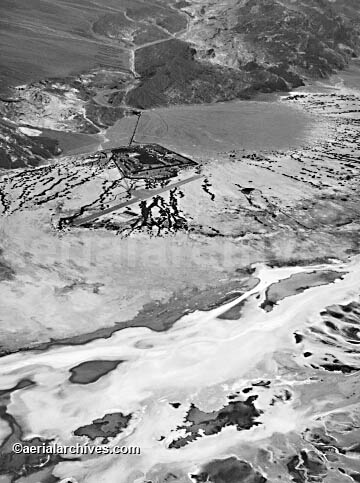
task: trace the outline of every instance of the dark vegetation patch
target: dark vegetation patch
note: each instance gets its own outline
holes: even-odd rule
[[[205,178],[202,184],[202,188],[204,192],[208,194],[210,197],[211,201],[214,201],[215,199],[215,194],[211,191],[212,185],[208,179],[206,178]]]
[[[315,271],[308,273],[297,273],[286,279],[281,280],[273,284],[267,289],[265,301],[261,304],[261,308],[269,313],[278,302],[288,297],[301,293],[310,288],[328,284],[342,278],[345,274],[330,270],[327,271]]]
[[[220,410],[207,413],[202,411],[192,404],[186,416],[184,425],[177,428],[186,431],[186,436],[180,438],[170,443],[169,448],[180,448],[197,439],[204,435],[211,435],[219,433],[224,427],[231,426],[235,426],[239,431],[244,430],[248,430],[259,424],[255,420],[260,416],[261,412],[257,410],[254,404],[254,400],[256,400],[257,396],[250,396],[247,400],[230,402]]]
[[[79,436],[87,436],[89,439],[94,440],[98,438],[102,438],[102,444],[106,444],[109,442],[109,438],[117,436],[120,433],[127,427],[132,415],[125,415],[120,412],[114,413],[107,414],[101,418],[95,420],[90,424],[83,426],[79,428],[74,431],[74,435]]]
[[[188,223],[179,207],[179,200],[182,196],[182,192],[176,188],[169,190],[169,203],[160,195],[155,195],[149,203],[145,199],[139,203],[140,215],[118,232],[126,237],[135,232],[141,232],[146,231],[157,236],[160,236],[181,231],[188,231]]]
[[[240,460],[234,457],[230,457],[222,460],[214,460],[205,465],[202,469],[201,473],[196,475],[190,475],[197,483],[204,483],[208,482],[215,483],[266,483],[267,479],[252,467],[248,462]]]
[[[96,360],[84,362],[70,369],[71,375],[69,379],[71,383],[80,384],[89,384],[95,382],[105,375],[117,368],[120,363],[125,362],[121,360],[117,361],[105,360]]]

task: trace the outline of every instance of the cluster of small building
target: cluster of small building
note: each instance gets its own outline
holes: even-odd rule
[[[103,164],[114,163],[123,177],[130,179],[164,179],[173,177],[177,175],[180,169],[188,167],[194,167],[198,165],[192,160],[157,144],[136,144],[138,145],[125,146],[113,149],[101,151],[95,154],[92,158]]]

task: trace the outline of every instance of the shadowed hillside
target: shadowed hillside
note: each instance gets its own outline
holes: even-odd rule
[[[169,42],[150,46],[137,51],[135,67],[141,78],[141,83],[129,96],[129,103],[144,108],[169,104],[207,102],[245,97],[257,90],[264,92],[283,90],[303,85],[307,78],[324,78],[347,65],[351,58],[357,56],[359,45],[360,6],[354,1],[339,0],[334,2],[327,0],[296,0],[292,2],[283,2],[279,0],[246,0],[231,5],[204,3],[192,3],[183,8],[191,17],[187,33],[182,38],[189,44],[173,40]]]

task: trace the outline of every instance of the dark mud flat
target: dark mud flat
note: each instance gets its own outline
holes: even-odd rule
[[[327,270],[329,271],[316,271],[308,273],[301,273],[293,275],[288,278],[271,285],[266,292],[266,300],[261,304],[261,308],[269,313],[278,302],[290,296],[301,293],[310,288],[328,284],[342,278],[343,274],[335,271]]]
[[[214,483],[264,483],[268,480],[254,469],[248,462],[240,460],[234,457],[221,460],[214,460],[205,465],[202,469],[201,473],[196,475],[190,475],[197,483],[205,483],[210,481]]]
[[[337,305],[329,307],[320,314],[322,317],[326,326],[328,333],[335,336],[336,335],[340,336],[345,342],[353,346],[353,352],[356,353],[359,345],[360,345],[360,303],[355,301],[345,305]]]
[[[18,480],[19,478],[35,474],[42,470],[49,476],[54,466],[63,459],[58,455],[41,453],[35,454],[22,453],[18,454],[14,453],[12,449],[15,443],[20,443],[24,446],[36,446],[41,447],[48,446],[50,441],[42,438],[36,437],[27,440],[23,439],[23,431],[20,425],[14,417],[8,413],[7,408],[11,401],[11,394],[18,390],[23,390],[34,385],[33,381],[26,379],[21,379],[15,387],[8,389],[4,389],[0,390],[0,419],[8,424],[11,430],[10,434],[3,442],[0,446],[0,475],[6,475],[10,477],[12,482]],[[42,480],[45,483],[52,482],[46,478]]]
[[[71,375],[69,381],[76,384],[89,384],[95,382],[105,375],[114,370],[123,362],[125,362],[121,360],[117,361],[97,360],[82,363],[70,369]]]
[[[32,350],[41,351],[48,350],[51,346],[68,345],[82,345],[95,340],[103,338],[106,339],[112,336],[116,332],[131,327],[147,327],[157,332],[169,330],[181,317],[196,310],[207,311],[219,307],[227,301],[230,301],[242,294],[237,290],[247,291],[255,287],[259,282],[257,278],[253,277],[243,278],[240,276],[250,272],[242,269],[239,278],[231,281],[223,282],[221,286],[216,287],[212,287],[202,291],[195,289],[188,289],[174,295],[166,302],[156,301],[146,304],[140,312],[130,321],[116,323],[112,326],[103,328],[89,333],[33,345],[28,347],[10,351],[4,350],[0,351],[0,357],[7,355],[13,352],[20,352]]]
[[[191,423],[191,425],[186,424],[178,428],[186,431],[187,435],[172,442],[168,448],[180,448],[194,441],[204,435],[211,435],[219,433],[224,427],[231,426],[235,426],[240,431],[249,429],[259,424],[255,420],[260,416],[261,412],[255,408],[254,401],[258,396],[251,396],[245,401],[237,401],[231,402],[220,410],[208,413],[200,410],[194,405],[192,405],[185,419],[185,423]]]
[[[0,475],[10,475],[11,481],[15,481],[22,477],[30,476],[37,473],[47,467],[50,475],[52,470],[62,459],[60,456],[49,454],[26,454],[28,453],[16,454],[11,451],[11,446],[20,441],[24,448],[26,446],[32,447],[36,446],[42,448],[45,442],[47,447],[50,442],[39,438],[32,438],[32,439],[24,441],[13,439],[11,445],[1,449],[0,462]],[[45,483],[46,479],[41,481]],[[50,482],[52,480],[46,480]]]
[[[271,381],[264,381],[262,380],[255,383],[251,384],[251,386],[245,387],[246,388],[242,389],[242,393],[246,394],[252,391],[253,391],[254,388],[262,388],[269,389],[271,385]],[[239,392],[236,392],[236,393],[229,396],[228,397],[229,400],[232,400],[237,398],[239,394]]]
[[[349,416],[352,420],[353,415],[351,409],[348,414],[346,410],[342,413],[343,418],[342,423],[342,428],[334,431],[325,423],[324,427],[315,428],[311,430],[307,430],[304,434],[305,439],[309,441],[316,450],[310,449],[304,449],[290,458],[287,464],[287,469],[292,478],[295,483],[304,483],[329,480],[330,481],[337,481],[336,479],[331,480],[330,471],[336,466],[338,474],[347,475],[347,481],[351,481],[358,482],[360,475],[360,465],[357,456],[353,452],[352,448],[347,446],[349,440],[359,441],[359,431],[358,426],[353,424],[349,427]]]
[[[360,369],[360,364],[358,359],[360,342],[360,303],[355,301],[345,305],[336,305],[328,307],[320,314],[322,319],[319,325],[312,325],[309,330],[300,335],[306,346],[307,341],[319,343],[328,347],[327,353],[323,356],[319,357],[316,352],[306,351],[304,355],[314,369],[322,369],[328,372],[347,374],[357,373]],[[338,355],[340,351],[341,356]]]
[[[34,382],[28,379],[22,379],[12,388],[8,389],[4,389],[0,390],[0,398],[3,398],[8,396],[13,392],[17,390],[20,390],[33,385],[35,384]]]
[[[246,300],[243,300],[222,314],[218,316],[218,319],[227,320],[236,320],[240,319],[242,311],[246,303]]]
[[[110,437],[115,437],[124,430],[127,426],[133,415],[125,415],[120,412],[116,413],[107,414],[103,417],[95,420],[90,424],[81,427],[74,431],[75,436],[87,436],[89,439],[94,440],[97,438],[102,438],[102,444],[106,444],[108,442]]]
[[[322,457],[318,455],[315,451],[308,451],[302,450],[300,455],[296,455],[290,459],[287,465],[288,470],[292,478],[295,483],[305,483],[309,481],[323,481],[321,479],[327,475],[326,460]],[[310,480],[307,478],[311,478]]]

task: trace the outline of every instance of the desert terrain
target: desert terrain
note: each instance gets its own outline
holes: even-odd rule
[[[103,0],[15,1],[1,4],[2,79],[0,105],[0,366],[0,483],[99,483],[343,483],[360,481],[359,444],[360,205],[359,200],[360,118],[359,9],[356,2],[308,0],[289,2],[255,0],[151,2]],[[57,444],[105,449],[103,453],[69,455],[49,451]],[[14,444],[45,448],[43,452],[14,454]],[[129,449],[121,454],[111,454],[116,446]]]

